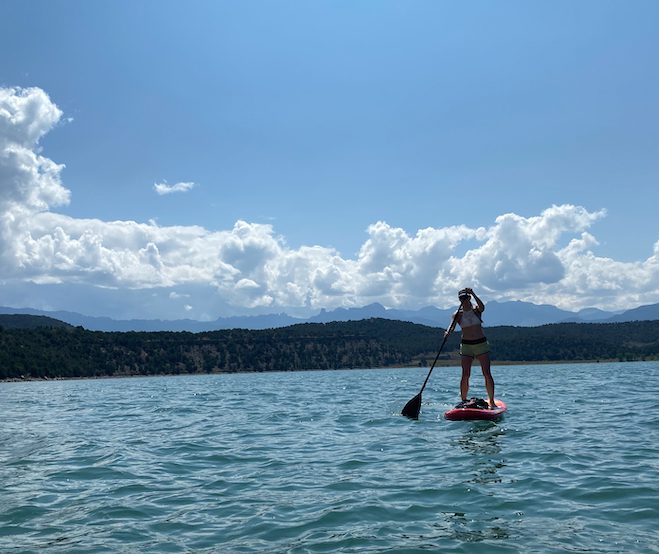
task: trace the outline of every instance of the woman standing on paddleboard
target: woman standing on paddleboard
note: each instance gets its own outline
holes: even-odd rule
[[[484,304],[471,288],[466,288],[459,291],[458,295],[461,305],[454,317],[450,327],[446,331],[445,335],[449,335],[454,331],[456,324],[460,325],[462,332],[460,349],[462,372],[460,391],[462,401],[467,401],[471,369],[474,358],[478,359],[484,376],[490,409],[496,408],[494,397],[494,391],[495,387],[490,368],[490,358],[489,354],[490,348],[482,328],[482,314],[485,309]],[[472,295],[476,303],[476,307],[472,306],[471,299]]]

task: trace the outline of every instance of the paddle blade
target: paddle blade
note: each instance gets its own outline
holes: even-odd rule
[[[408,402],[404,407],[402,411],[402,415],[411,419],[418,419],[420,413],[422,393],[419,393]]]

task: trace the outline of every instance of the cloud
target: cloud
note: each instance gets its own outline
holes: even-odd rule
[[[169,293],[168,298],[172,300],[176,300],[185,298],[189,298],[190,296],[189,294],[185,294],[174,291],[173,291]]]
[[[40,155],[38,149],[39,140],[56,125],[63,114],[41,89],[0,88],[0,210],[6,218],[10,219],[13,212],[17,215],[44,210],[69,203],[70,193],[61,183],[60,174],[64,166]]]
[[[492,291],[502,291],[508,289],[517,289],[540,283],[558,283],[565,277],[569,267],[558,255],[558,245],[561,238],[567,234],[583,231],[600,218],[606,216],[606,211],[589,212],[582,207],[569,205],[561,205],[544,210],[540,216],[526,218],[510,213],[498,217],[494,225],[486,232],[486,239],[482,246],[468,252],[463,259],[454,264],[454,273],[466,282],[477,282]]]
[[[49,132],[59,121],[62,116],[61,110],[52,102],[44,91],[38,88],[0,88],[0,140],[29,148],[33,148],[45,134]]]
[[[167,194],[187,192],[196,186],[194,182],[180,182],[173,185],[169,185],[165,182],[166,183],[158,183],[154,184],[154,189],[157,194],[162,196]]]
[[[348,259],[332,248],[316,245],[291,248],[273,226],[239,220],[229,230],[211,231],[199,226],[159,226],[156,222],[114,221],[73,218],[53,210],[69,201],[70,193],[61,182],[62,165],[42,156],[38,141],[59,123],[62,113],[42,89],[0,88],[0,280],[18,290],[51,291],[54,286],[85,291],[85,298],[92,298],[94,289],[109,307],[125,298],[134,304],[139,297],[136,291],[151,291],[160,301],[143,299],[146,313],[132,315],[146,317],[165,306],[185,310],[189,316],[209,319],[223,313],[251,310],[308,313],[324,308],[359,306],[377,301],[389,307],[451,306],[457,290],[467,285],[481,290],[484,299],[511,299],[551,303],[570,309],[592,306],[611,309],[659,301],[659,241],[648,259],[637,262],[622,262],[595,255],[598,240],[589,232],[593,224],[606,216],[606,212],[568,204],[552,206],[529,218],[509,212],[482,226],[427,227],[412,233],[379,220],[367,228],[364,242],[355,257]],[[194,183],[160,184],[161,193],[190,190]],[[109,291],[124,291],[111,297]]]

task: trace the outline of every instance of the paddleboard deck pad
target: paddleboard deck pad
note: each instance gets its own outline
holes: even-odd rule
[[[449,420],[496,420],[500,418],[507,409],[506,403],[499,399],[495,399],[496,409],[490,409],[486,400],[477,398],[473,398],[467,401],[462,401],[453,408],[444,413],[444,417]]]

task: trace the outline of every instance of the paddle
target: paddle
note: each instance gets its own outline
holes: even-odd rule
[[[445,335],[442,343],[433,362],[419,393],[409,401],[404,407],[401,414],[411,419],[418,419],[421,407],[422,393],[436,364],[449,335]],[[449,329],[452,328],[458,313],[457,310],[450,325]]]

